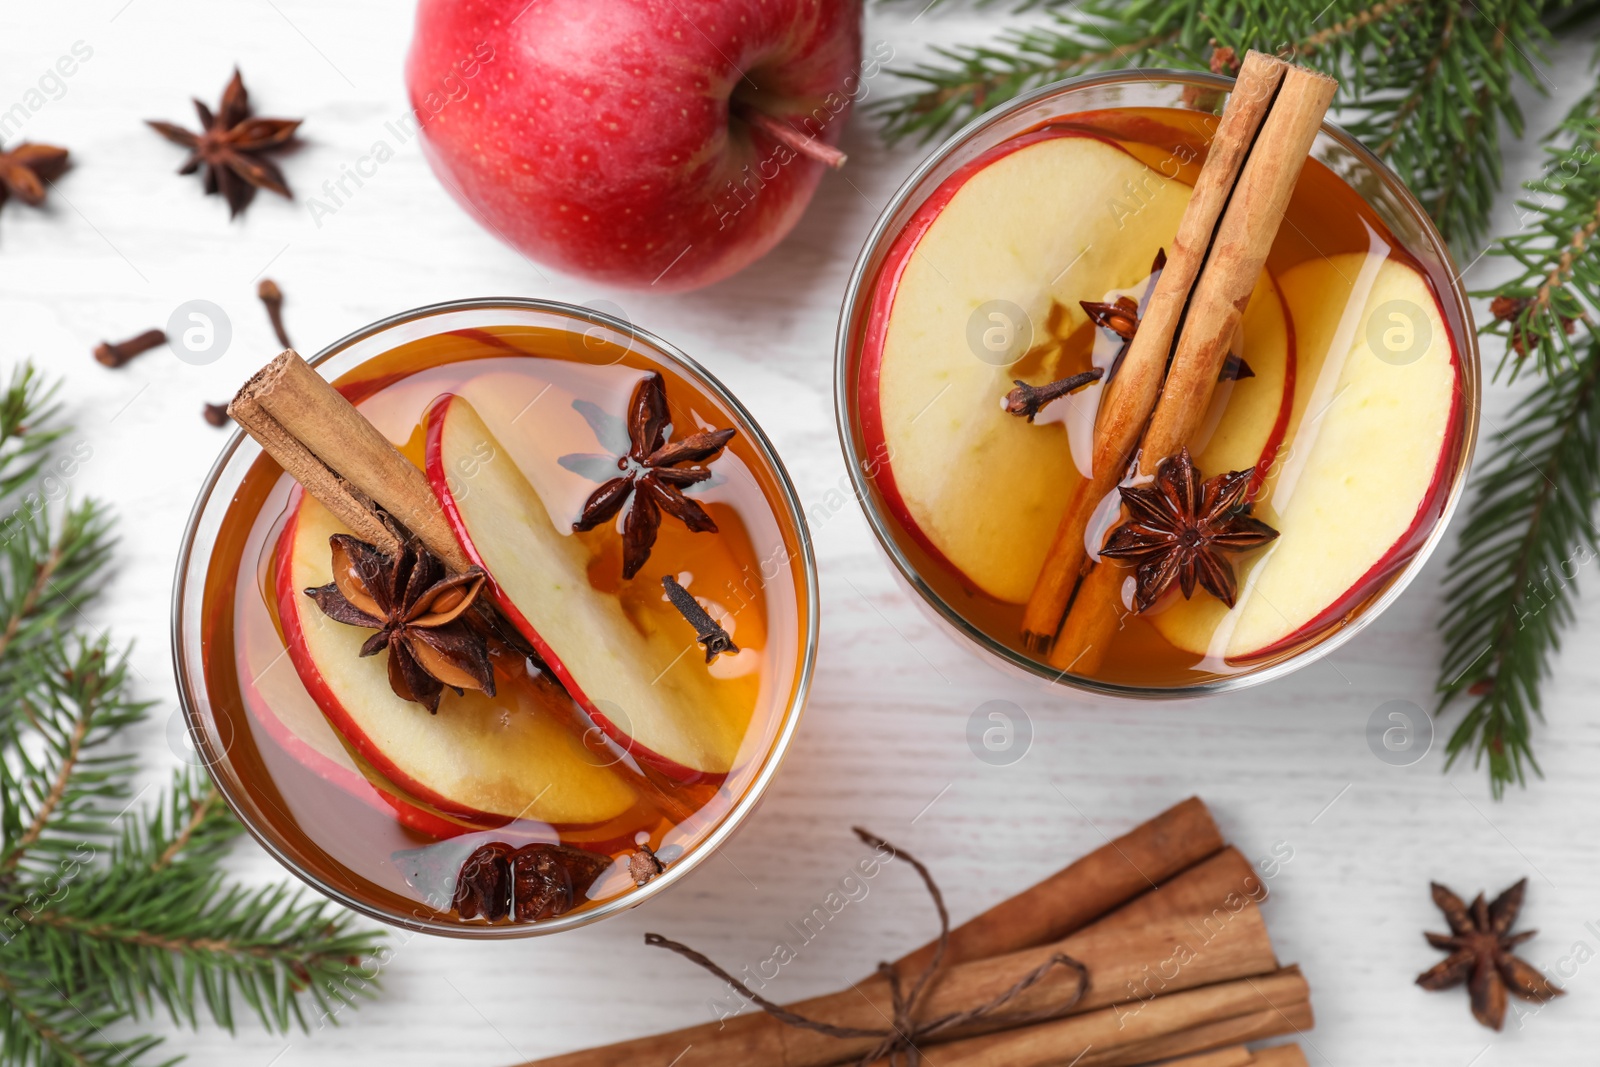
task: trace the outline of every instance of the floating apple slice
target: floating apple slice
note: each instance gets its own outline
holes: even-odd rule
[[[1207,596],[1178,602],[1151,617],[1157,629],[1179,648],[1220,659],[1245,660],[1274,654],[1337,622],[1359,607],[1419,546],[1447,500],[1449,463],[1461,405],[1458,358],[1428,280],[1405,263],[1355,253],[1304,262],[1279,278],[1297,341],[1298,374],[1285,451],[1269,476],[1260,514],[1281,536],[1249,564],[1233,611]],[[1387,335],[1395,338],[1385,353],[1375,353],[1368,339]]]
[[[448,838],[480,828],[459,823],[402,798],[396,788],[353,758],[298,678],[294,663],[275,640],[276,632],[268,629],[263,633],[241,633],[241,686],[246,693],[246,705],[265,733],[295,761],[321,778],[371,806],[394,816],[401,824],[435,838]]]
[[[398,698],[389,686],[385,656],[360,657],[359,650],[372,631],[329,620],[302,591],[331,582],[330,535],[347,531],[315,500],[302,494],[279,541],[277,597],[289,655],[302,683],[325,715],[362,758],[401,789],[442,812],[471,820],[522,818],[563,826],[588,826],[614,819],[636,803],[636,793],[584,747],[580,732],[565,720],[571,714],[548,688],[528,679],[503,679],[495,699],[470,691],[461,697],[449,693],[436,716],[421,705]]]
[[[490,574],[489,587],[502,611],[539,651],[549,668],[602,729],[637,758],[684,783],[731,771],[749,720],[716,696],[709,673],[686,634],[642,633],[615,597],[596,591],[588,581],[589,551],[577,537],[556,530],[541,499],[470,404],[460,396],[441,397],[427,415],[427,473],[464,551]]]
[[[1057,129],[1016,139],[967,165],[946,181],[908,223],[884,262],[864,341],[858,386],[865,451],[877,461],[874,476],[890,512],[920,544],[986,594],[1017,604],[1028,599],[1077,478],[1069,433],[1086,457],[1100,384],[1051,409],[1053,425],[1032,425],[1001,410],[1001,401],[1016,378],[1038,384],[1086,369],[1093,335],[1078,301],[1102,301],[1111,289],[1142,284],[1156,252],[1171,242],[1191,191],[1188,185],[1168,180],[1107,140]]]
[[[1281,445],[1292,412],[1296,377],[1295,341],[1278,287],[1264,270],[1258,281],[1242,321],[1242,355],[1254,376],[1218,384],[1212,408],[1196,441],[1195,464],[1206,475],[1255,467],[1263,481]]]

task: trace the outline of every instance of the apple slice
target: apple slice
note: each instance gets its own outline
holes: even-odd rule
[[[1002,411],[1001,402],[1016,378],[1038,384],[1086,369],[1094,333],[1078,301],[1102,301],[1113,288],[1141,286],[1157,251],[1170,243],[1191,192],[1189,185],[1167,179],[1112,143],[1082,132],[1048,129],[1004,144],[952,174],[917,212],[887,255],[866,327],[858,384],[864,445],[886,505],[910,536],[984,593],[1015,604],[1028,599],[1078,475],[1073,456],[1086,457],[1101,386],[1097,384],[1050,408],[1037,426]],[[1103,366],[1115,353],[1102,344],[1092,358]]]
[[[1458,356],[1430,283],[1418,270],[1399,260],[1354,253],[1303,262],[1279,279],[1297,340],[1298,372],[1285,452],[1270,473],[1258,515],[1281,532],[1279,538],[1246,566],[1237,605],[1231,611],[1209,596],[1176,602],[1151,617],[1158,630],[1178,647],[1221,661],[1248,660],[1275,654],[1346,618],[1416,551],[1445,505],[1461,403]],[[1376,354],[1368,341],[1391,331],[1400,352]]]
[[[552,690],[529,679],[501,678],[498,697],[449,693],[437,714],[395,695],[389,685],[385,655],[360,657],[359,650],[372,631],[332,621],[302,591],[332,581],[329,536],[346,531],[319,502],[300,492],[279,542],[276,592],[288,653],[305,688],[331,723],[365,761],[401,789],[441,812],[470,820],[527,819],[563,826],[591,826],[616,818],[636,803],[635,791],[584,747],[580,732],[568,721],[573,715]]]
[[[497,441],[471,404],[459,395],[447,395],[436,402],[427,415],[427,475],[464,552],[489,573],[489,588],[502,611],[536,648],[554,674],[600,728],[637,758],[682,783],[731,771],[748,725],[748,712],[741,715],[715,693],[713,681],[697,655],[686,655],[685,634],[643,633],[614,597],[595,590],[587,579],[590,553],[579,538],[555,529],[544,502],[513,462]]]
[[[396,818],[401,824],[426,835],[443,839],[482,828],[457,822],[401,797],[397,788],[352,756],[302,684],[275,631],[263,623],[260,631],[239,631],[240,657],[240,681],[250,713],[265,734],[294,761],[355,798]]]

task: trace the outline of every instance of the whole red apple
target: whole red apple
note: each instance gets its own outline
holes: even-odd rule
[[[421,0],[407,70],[408,88],[427,156],[446,187],[480,222],[522,253],[559,269],[616,285],[681,290],[706,285],[732,274],[769,251],[797,222],[827,166],[843,162],[835,146],[861,84],[861,0]]]

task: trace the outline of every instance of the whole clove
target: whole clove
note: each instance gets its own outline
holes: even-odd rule
[[[96,361],[109,368],[119,368],[143,353],[166,343],[167,338],[163,330],[151,329],[119,343],[103,342],[95,347],[93,354]]]

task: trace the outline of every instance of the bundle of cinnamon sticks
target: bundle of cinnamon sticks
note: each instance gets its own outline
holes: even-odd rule
[[[945,1067],[1128,1067],[1188,1056],[1187,1067],[1292,1067],[1305,1062],[1293,1048],[1250,1053],[1242,1043],[1297,1032],[1312,1026],[1308,984],[1297,968],[1278,965],[1259,907],[1267,889],[1243,855],[1225,843],[1204,803],[1192,797],[948,933],[944,957],[918,1009],[931,1018],[991,1003],[1059,953],[1080,962],[1086,970],[1055,969],[999,1007],[968,1024],[928,1037],[929,1061]],[[878,1044],[871,1037],[842,1037],[791,1026],[762,1012],[748,1012],[683,1030],[540,1060],[521,1067],[627,1067],[670,1063],[677,1067],[819,1067],[856,1062]],[[833,994],[787,1006],[795,1013],[843,1028],[879,1029],[894,1014],[892,984],[881,972]],[[931,942],[891,965],[908,983],[925,969],[937,946]]]
[[[1090,523],[1138,458],[1136,474],[1152,475],[1161,461],[1177,453],[1201,427],[1231,344],[1338,83],[1328,77],[1255,51],[1245,58],[1148,305],[1115,378],[1108,385],[1096,422],[1090,475],[1077,484],[1024,613],[1023,640],[1032,651],[1049,651],[1050,665],[1084,675],[1095,672],[1125,612],[1124,585],[1130,569],[1110,559],[1092,559],[1108,530],[1090,530]]]

